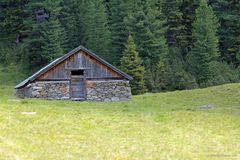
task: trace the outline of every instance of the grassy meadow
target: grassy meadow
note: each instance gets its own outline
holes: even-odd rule
[[[0,160],[64,160],[68,159],[99,160],[146,160],[150,159],[163,160],[179,160],[240,159],[240,84],[231,84],[203,89],[170,92],[164,93],[147,94],[139,96],[134,96],[132,101],[124,102],[97,103],[93,102],[54,101],[31,99],[19,99],[14,96],[14,84],[24,76],[17,76],[10,71],[6,71],[6,68],[0,68]],[[210,104],[215,107],[211,109],[200,109],[199,106]],[[36,114],[30,115],[22,114],[22,112],[36,112]]]

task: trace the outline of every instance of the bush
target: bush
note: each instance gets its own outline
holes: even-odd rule
[[[171,47],[169,53],[168,57],[168,61],[164,75],[163,74],[165,81],[165,89],[168,90],[176,90],[191,89],[199,87],[194,76],[192,75],[186,70],[185,63],[184,61],[180,50],[176,48]]]
[[[0,63],[6,65],[11,64],[17,62],[17,61],[18,51],[19,53],[17,46],[14,45],[16,44],[0,43]]]
[[[211,62],[209,66],[210,68],[211,76],[207,82],[203,84],[201,84],[201,87],[205,87],[217,85],[228,83],[231,83],[240,82],[240,76],[239,67],[238,69],[234,68],[234,66],[230,64],[218,62]]]
[[[164,76],[165,78],[166,84],[165,89],[168,90],[180,90],[189,89],[193,89],[198,87],[198,85],[194,76],[191,75],[191,74],[184,70],[184,68],[180,65],[176,64],[172,64],[168,69]]]

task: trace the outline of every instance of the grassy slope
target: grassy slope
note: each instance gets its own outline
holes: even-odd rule
[[[146,94],[142,96],[135,96],[131,102],[103,103],[78,102],[64,101],[26,100],[20,100],[14,97],[11,80],[7,81],[1,81],[14,75],[10,73],[4,73],[0,72],[0,159],[36,159],[40,160],[45,159],[131,159],[197,159],[240,159],[240,84],[233,84],[203,89],[154,94]],[[215,109],[207,110],[201,110],[196,107],[205,104],[211,104],[215,106]],[[31,111],[37,112],[37,115],[22,115],[21,112],[29,112]]]

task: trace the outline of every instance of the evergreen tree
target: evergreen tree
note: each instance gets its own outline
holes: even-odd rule
[[[130,12],[131,4],[130,6],[130,1],[126,0],[111,0],[108,5],[110,8],[109,22],[111,34],[113,47],[114,47],[114,63],[118,65],[119,63],[119,59],[123,56],[121,55],[122,53],[124,48],[124,44],[127,39],[128,35],[128,34],[125,23],[124,24],[124,19]]]
[[[183,59],[192,47],[193,41],[192,34],[193,26],[193,22],[195,19],[195,11],[197,8],[199,4],[199,0],[183,0],[181,5],[180,8],[180,12],[182,12],[182,25],[184,26],[183,29],[183,33],[182,31],[185,41],[186,39],[186,42],[183,47],[182,45]]]
[[[239,49],[240,43],[240,1],[238,0],[210,0],[210,4],[212,5],[215,12],[219,19],[221,26],[219,30],[220,42],[220,48],[222,56],[222,60],[233,63],[236,67],[240,65],[240,47]]]
[[[185,31],[185,27],[183,24],[183,14],[180,10],[180,8],[183,2],[181,1],[183,0],[165,0],[163,4],[163,11],[167,19],[168,30],[167,31],[167,38],[169,46],[177,47],[182,49],[186,47],[187,43],[187,39],[185,35],[186,35]]]
[[[42,1],[36,0],[28,3],[26,7],[25,13],[27,14],[24,21],[25,28],[22,29],[21,33],[26,37],[23,42],[24,51],[22,57],[22,62],[27,69],[37,69],[63,54],[65,50],[65,46],[67,39],[66,35],[62,27],[58,18],[61,9],[60,5],[60,1],[54,1],[48,0]],[[45,14],[50,14],[50,17],[40,21],[37,19],[36,12],[40,10],[44,10],[44,12],[48,12]]]
[[[42,47],[43,51],[42,54],[48,61],[52,61],[57,58],[64,54],[67,50],[68,48],[67,43],[68,45],[68,38],[64,29],[61,25],[61,24],[58,17],[59,17],[61,9],[60,4],[61,1],[57,1],[45,0],[44,5],[45,9],[51,12],[51,15],[48,21],[44,22],[44,28],[43,32],[44,44]]]
[[[147,69],[147,76],[146,83],[149,90],[155,90],[156,86],[158,86],[161,76],[158,76],[159,67],[158,64],[161,64],[161,69],[163,69],[166,61],[166,57],[168,53],[168,47],[166,43],[165,32],[166,34],[165,20],[161,10],[161,4],[150,1],[142,1],[136,4],[136,11],[132,15],[130,14],[125,20],[129,30],[133,35],[137,45],[140,56],[144,59],[144,64]]]
[[[63,55],[64,54],[64,50],[61,45],[61,41],[60,41],[62,34],[59,20],[57,19],[55,19],[50,21],[45,25],[44,32],[42,32],[44,40],[44,42],[42,48],[42,56],[48,60],[48,61],[52,61],[57,58]]]
[[[44,23],[38,23],[37,21],[35,12],[39,9],[40,9],[44,8],[44,4],[41,2],[37,0],[33,1],[32,1],[27,4],[25,10],[26,16],[23,23],[25,27],[21,30],[21,34],[25,37],[26,37],[21,45],[24,47],[22,54],[21,62],[23,65],[24,69],[29,71],[34,70],[41,67],[43,65],[47,63],[47,59],[42,55],[42,47],[44,44],[43,29],[44,31]]]
[[[20,39],[21,41],[21,37],[20,30],[24,27],[23,23],[25,15],[24,10],[25,5],[27,4],[27,0],[1,0],[0,5],[0,31],[0,40],[2,39],[6,40],[10,40],[13,42],[19,43]]]
[[[81,12],[78,11],[81,9],[82,5],[79,1],[73,0],[63,0],[60,5],[62,6],[59,18],[62,26],[64,29],[66,33],[68,41],[66,43],[66,50],[69,51],[83,43],[82,36],[83,38],[82,31],[82,23]]]
[[[166,22],[163,15],[161,11],[161,8],[154,3],[146,2],[142,2],[136,6],[137,10],[132,14],[128,15],[129,16],[125,19],[127,26],[127,28],[134,37],[135,40],[138,47],[138,50],[140,55],[144,60],[144,64],[147,65],[153,65],[159,62],[161,56],[163,55],[167,55],[168,51],[168,47],[166,43],[165,32],[166,34],[166,29],[165,24]]]
[[[86,2],[87,10],[82,18],[84,31],[84,45],[88,48],[97,53],[102,57],[107,60],[111,62],[113,61],[113,54],[111,54],[112,48],[111,38],[110,31],[109,29],[107,20],[106,9],[104,5],[102,0],[93,0],[95,1],[90,1]]]
[[[198,84],[203,84],[207,82],[211,76],[211,74],[209,68],[210,62],[215,60],[217,59],[215,58],[219,56],[218,43],[218,37],[216,33],[217,33],[218,26],[219,26],[217,18],[214,14],[212,8],[208,5],[206,0],[201,0],[199,8],[196,11],[196,19],[193,24],[193,37],[194,39],[193,48],[189,55],[189,59],[190,69],[197,79]]]
[[[124,20],[124,22],[126,25],[127,30],[132,34],[137,45],[138,46],[137,49],[140,55],[144,60],[144,63],[146,66],[147,62],[150,66],[151,56],[150,46],[151,36],[152,34],[150,30],[149,24],[149,20],[147,16],[147,12],[150,10],[150,6],[149,2],[142,2],[140,3],[135,3],[135,8],[134,12],[128,15]]]
[[[116,65],[120,65],[120,60],[125,49],[124,44],[127,40],[129,34],[131,34],[136,44],[136,50],[141,58],[146,69],[145,83],[147,88],[151,91],[182,89],[187,89],[196,87],[196,81],[202,86],[206,86],[231,82],[237,82],[240,62],[240,52],[239,48],[240,44],[240,16],[239,12],[240,8],[240,1],[234,0],[151,0],[144,1],[142,0],[93,0],[91,1],[83,0],[0,0],[0,64],[21,63],[28,71],[32,72],[72,49],[82,44],[99,54],[100,56]],[[218,28],[218,24],[210,5],[213,9],[219,19],[220,27],[218,31],[220,56],[222,62],[215,61],[219,57],[218,46],[218,37],[216,33]],[[43,16],[45,13],[50,16],[39,20],[36,12],[44,9]],[[210,6],[206,3],[209,2]]]
[[[134,78],[130,83],[133,95],[134,94],[141,94],[145,92],[146,90],[145,86],[144,77],[145,70],[143,66],[142,65],[142,61],[138,54],[138,53],[136,50],[136,46],[132,37],[133,36],[129,36],[127,42],[126,47],[123,53],[123,57],[121,59],[121,69],[125,72],[132,76]]]
[[[186,68],[184,59],[182,56],[180,49],[171,47],[169,50],[169,54],[167,57],[167,62],[165,65],[165,70],[163,71],[161,75],[162,82],[161,90],[175,90],[190,89],[198,87],[195,77],[189,73],[188,73]]]
[[[1,64],[5,64],[7,65],[11,63],[18,62],[21,60],[21,55],[19,43],[21,43],[23,37],[22,36],[20,32],[20,31],[24,26],[23,22],[25,17],[24,8],[27,3],[27,0],[1,0],[0,3],[0,62]]]

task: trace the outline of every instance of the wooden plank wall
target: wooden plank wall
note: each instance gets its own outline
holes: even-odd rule
[[[119,74],[110,68],[101,63],[86,53],[82,51],[79,52],[73,55],[50,70],[39,77],[38,80],[57,79],[70,79],[70,72],[69,68],[88,68],[86,71],[86,78],[112,78],[123,78],[123,76]]]

